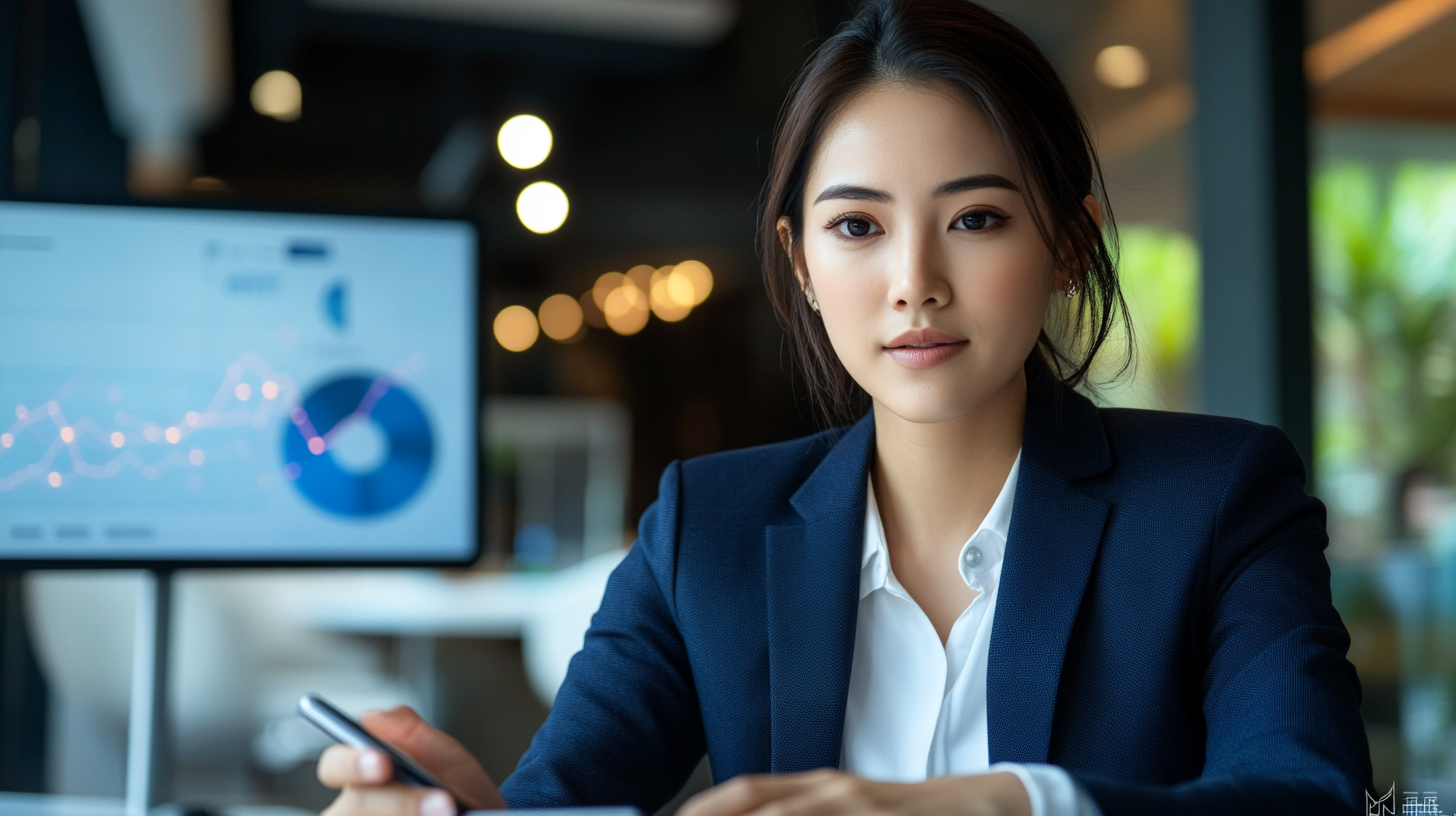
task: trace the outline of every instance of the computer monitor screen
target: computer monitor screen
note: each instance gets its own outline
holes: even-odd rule
[[[477,554],[478,446],[475,233],[470,224],[451,221],[0,201],[0,561],[132,564],[281,563],[463,563]]]

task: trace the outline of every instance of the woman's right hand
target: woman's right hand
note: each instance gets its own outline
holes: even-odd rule
[[[456,804],[445,791],[403,785],[392,779],[393,767],[387,756],[373,749],[360,750],[336,744],[326,750],[319,760],[318,777],[323,784],[341,792],[322,816],[455,816]],[[372,734],[399,749],[432,774],[452,792],[461,798],[460,805],[472,809],[502,809],[506,806],[497,788],[476,759],[455,739],[431,726],[410,708],[401,706],[390,710],[367,712],[361,719],[362,725]]]

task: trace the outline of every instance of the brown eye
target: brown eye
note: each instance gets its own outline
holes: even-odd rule
[[[841,231],[845,234],[854,237],[862,237],[870,234],[873,229],[873,225],[868,220],[855,218],[849,218],[841,222],[840,227]]]

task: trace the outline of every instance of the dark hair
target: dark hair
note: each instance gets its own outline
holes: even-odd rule
[[[766,287],[809,386],[811,400],[830,424],[852,421],[864,412],[868,399],[840,362],[821,323],[803,297],[789,255],[780,242],[776,223],[787,215],[793,246],[801,245],[803,195],[810,164],[827,122],[857,93],[882,81],[949,85],[979,107],[1005,141],[1032,198],[1030,211],[1043,240],[1080,288],[1055,339],[1043,329],[1026,364],[1029,375],[1042,371],[1069,388],[1084,383],[1094,358],[1120,317],[1127,328],[1127,356],[1121,370],[1129,366],[1133,344],[1110,242],[1115,246],[1115,227],[1106,201],[1101,171],[1088,131],[1055,69],[1027,36],[997,15],[967,0],[871,0],[816,51],[798,76],[779,121],[765,196],[760,238]],[[1083,205],[1087,194],[1099,195],[1107,238]]]

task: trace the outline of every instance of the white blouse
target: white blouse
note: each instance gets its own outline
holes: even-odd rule
[[[901,782],[921,781],[934,777],[1006,771],[1016,774],[1028,791],[1033,816],[1101,816],[1099,808],[1062,767],[1042,764],[989,763],[986,692],[987,664],[1000,573],[1008,537],[1020,461],[1020,453],[988,515],[960,550],[956,566],[967,585],[979,593],[954,623],[944,646],[931,622],[893,574],[872,482],[868,486],[857,630],[842,745],[841,770],[871,779]]]

